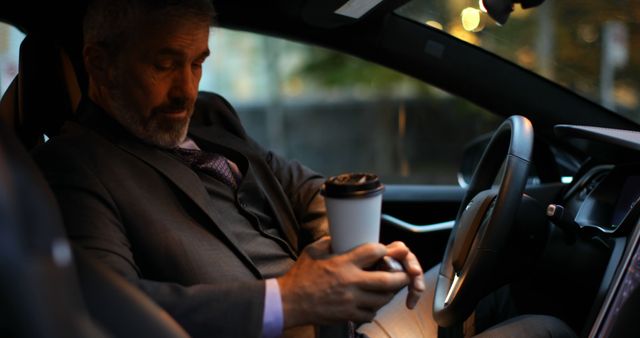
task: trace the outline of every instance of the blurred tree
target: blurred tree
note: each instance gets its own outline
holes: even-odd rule
[[[324,88],[358,91],[368,96],[376,96],[384,98],[409,96],[414,97],[430,96],[434,91],[430,86],[391,69],[344,54],[320,48],[313,48],[306,50],[305,61],[292,73],[292,77],[299,76],[306,80]]]

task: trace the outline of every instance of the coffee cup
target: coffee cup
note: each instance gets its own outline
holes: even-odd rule
[[[334,253],[343,253],[365,243],[375,243],[379,242],[380,223],[383,187],[377,175],[369,173],[346,173],[326,179],[321,192],[324,197],[329,221],[329,228],[332,239],[332,249]]]

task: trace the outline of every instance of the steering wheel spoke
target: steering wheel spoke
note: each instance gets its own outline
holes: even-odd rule
[[[454,276],[453,282],[452,282],[448,292],[444,301],[444,305],[446,306],[446,305],[450,304],[451,301],[460,284],[460,280],[458,273],[455,273]]]

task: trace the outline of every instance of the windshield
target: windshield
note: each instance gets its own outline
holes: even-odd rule
[[[396,11],[400,15],[444,31],[460,39],[496,54],[559,84],[585,97],[635,121],[640,123],[640,58],[633,46],[638,46],[640,23],[640,1],[548,0],[539,7],[525,10],[516,5],[507,22],[502,26],[498,25],[480,8],[478,0],[413,0]]]

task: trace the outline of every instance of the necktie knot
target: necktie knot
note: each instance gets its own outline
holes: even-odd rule
[[[211,153],[195,149],[177,148],[174,149],[175,153],[181,157],[189,166],[195,170],[199,170],[210,175],[234,189],[237,189],[237,181],[226,158],[222,155],[218,153]]]

